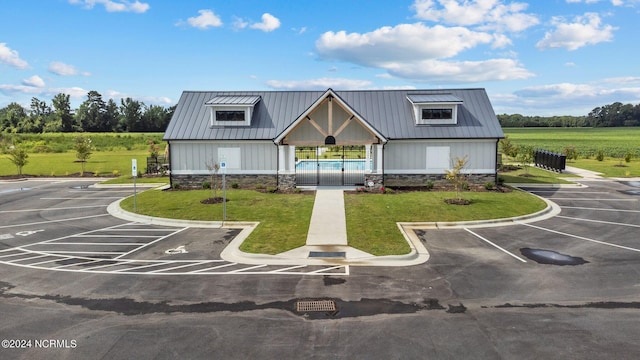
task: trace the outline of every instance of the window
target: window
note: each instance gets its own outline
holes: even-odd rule
[[[409,94],[407,97],[413,106],[416,125],[453,125],[457,124],[458,107],[463,104],[463,100],[451,94],[445,93],[432,93],[428,94]]]
[[[422,108],[422,120],[437,120],[444,119],[451,120],[453,115],[453,109],[449,108]]]
[[[218,95],[204,104],[209,107],[211,126],[250,126],[255,105],[262,99],[259,95]]]
[[[215,111],[215,121],[219,122],[222,121],[240,121],[244,122],[245,120],[245,111],[220,110]]]

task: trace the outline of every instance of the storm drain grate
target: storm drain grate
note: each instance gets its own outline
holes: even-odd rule
[[[311,300],[307,301],[298,301],[296,304],[296,312],[331,312],[336,311],[336,305],[335,301],[331,300]]]

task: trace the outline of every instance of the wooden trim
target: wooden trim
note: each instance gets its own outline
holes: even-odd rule
[[[352,119],[356,116],[352,115],[350,117],[346,119],[343,123],[338,129],[335,133],[334,136],[336,137],[350,124],[352,120]]]
[[[329,134],[326,133],[313,119],[308,116],[306,118],[309,123],[319,132],[326,138]]]

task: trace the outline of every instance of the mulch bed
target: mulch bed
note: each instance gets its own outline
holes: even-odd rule
[[[204,199],[200,201],[203,204],[217,204],[222,203],[224,202],[224,198],[220,197],[212,197],[210,198]],[[229,202],[229,199],[226,199],[226,202]]]

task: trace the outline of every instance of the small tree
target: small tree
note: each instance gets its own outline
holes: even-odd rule
[[[504,138],[500,140],[500,145],[502,153],[506,155],[508,157],[515,158],[517,153],[517,145],[513,144],[510,139],[506,134]]]
[[[81,164],[81,176],[83,176],[85,171],[86,162],[90,157],[92,153],[91,142],[91,138],[86,138],[82,136],[78,136],[75,141],[74,147],[76,152],[76,157]]]
[[[148,150],[150,154],[150,157],[154,158],[152,159],[157,159],[159,155],[160,147],[159,145],[155,144],[153,140],[149,140],[148,145],[149,143],[149,148]]]
[[[456,157],[453,163],[452,169],[445,169],[446,176],[445,174],[446,179],[450,181],[454,186],[456,193],[458,201],[463,201],[461,194],[462,191],[468,183],[467,182],[467,176],[462,172],[466,167],[468,163],[468,156],[466,155],[462,158]]]
[[[22,169],[28,162],[28,156],[27,151],[20,147],[11,146],[10,151],[8,152],[11,162],[17,167],[18,175],[22,175]]]
[[[212,159],[206,162],[205,163],[205,167],[206,166],[210,173],[210,184],[212,191],[212,198],[218,197],[217,196],[217,185],[215,181],[214,183],[214,177],[216,177],[220,167],[219,163],[216,162]]]
[[[529,173],[529,168],[534,159],[534,148],[530,146],[520,146],[518,149],[517,158],[521,165],[525,170],[525,173],[528,177]]]
[[[565,147],[563,151],[563,153],[566,157],[566,160],[577,160],[578,158],[578,153],[574,145],[570,145],[572,146]]]

